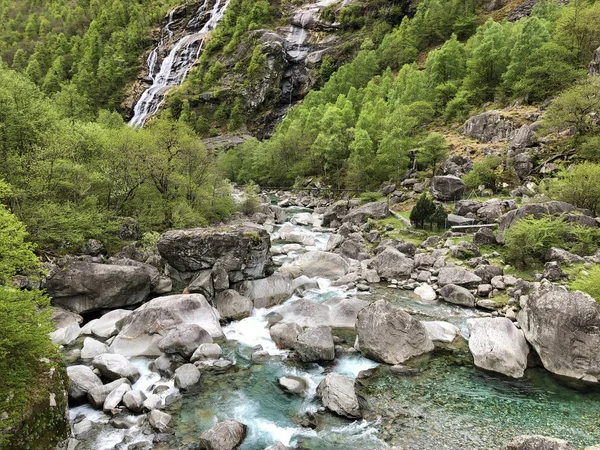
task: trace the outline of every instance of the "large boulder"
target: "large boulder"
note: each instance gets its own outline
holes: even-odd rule
[[[348,213],[343,219],[343,223],[348,223],[359,226],[367,222],[368,219],[383,219],[391,215],[387,202],[371,202],[352,209]]]
[[[349,208],[347,200],[341,200],[336,202],[325,210],[323,214],[322,223],[324,227],[334,226],[338,226],[341,224],[341,220],[345,217],[348,212]]]
[[[568,442],[563,440],[537,435],[525,435],[521,436],[518,436],[512,439],[502,450],[574,450],[574,448],[568,445]]]
[[[429,336],[434,343],[448,344],[456,341],[461,335],[460,329],[454,325],[448,322],[442,321],[421,321],[427,332]]]
[[[210,269],[218,263],[228,272],[232,281],[260,278],[267,276],[267,269],[271,262],[269,234],[264,228],[253,224],[241,224],[216,227],[169,231],[163,234],[158,243],[158,249],[160,254],[169,264],[180,272],[196,272],[201,270]]]
[[[347,328],[354,329],[358,312],[370,303],[357,298],[350,298],[340,297],[326,300],[320,303],[315,302],[307,299],[299,299],[295,301],[287,303],[277,310],[285,322],[293,322],[304,327],[329,326],[333,328]]]
[[[475,287],[481,283],[482,279],[474,273],[472,272],[457,266],[447,266],[439,269],[438,280],[438,285],[443,286],[450,284],[468,287]]]
[[[157,267],[129,258],[110,258],[109,263],[113,265],[122,266],[132,266],[139,267],[146,271],[150,277],[151,283],[151,293],[156,294],[164,294],[170,292],[172,289],[172,281],[167,277],[162,275]]]
[[[139,379],[140,374],[137,368],[124,356],[117,354],[104,353],[104,354],[96,356],[92,361],[93,367],[99,370],[104,378],[111,380],[116,380],[122,378],[126,378],[134,383]]]
[[[111,309],[138,304],[145,300],[151,289],[151,278],[143,268],[130,266],[122,266],[84,262],[75,260],[67,262],[63,267],[56,266],[51,269],[45,283],[46,290],[52,299],[52,304],[80,313],[88,312],[103,309]]]
[[[112,414],[113,410],[117,408],[117,407],[121,402],[125,393],[131,390],[131,386],[127,383],[122,383],[108,394],[103,405],[103,412],[107,414]]]
[[[304,362],[329,361],[333,360],[335,356],[334,344],[331,329],[326,326],[318,326],[320,327],[310,328],[297,336],[294,348],[300,356],[300,359]]]
[[[247,429],[246,425],[231,419],[229,419],[218,423],[208,430],[204,431],[201,436],[199,444],[201,449],[206,450],[232,450],[240,446],[245,438]]]
[[[304,332],[301,326],[295,323],[278,322],[269,329],[271,339],[274,341],[278,348],[285,349],[293,349],[298,336]]]
[[[431,193],[434,198],[441,201],[451,201],[458,200],[463,196],[465,189],[465,185],[461,178],[451,175],[447,175],[443,176],[437,176],[433,177],[431,187]]]
[[[579,291],[570,292],[563,288],[553,285],[548,285],[527,296],[521,297],[521,310],[517,317],[526,339],[537,352],[545,368],[551,372],[561,376],[579,379],[587,382],[598,383],[600,376],[600,321],[600,305],[590,296]]]
[[[319,251],[311,251],[302,255],[296,260],[290,263],[286,263],[281,267],[280,271],[284,273],[289,273],[294,278],[304,275],[310,278],[316,277],[320,277],[332,279],[337,279],[348,273],[349,269],[349,265],[343,257],[334,253]]]
[[[291,297],[293,293],[292,278],[289,274],[281,273],[276,273],[268,277],[257,280],[252,280],[244,281],[235,286],[236,290],[242,295],[251,299],[255,308],[267,308],[282,303]]]
[[[325,407],[331,411],[339,415],[354,419],[362,417],[362,414],[357,394],[355,388],[355,381],[347,376],[335,373],[330,373],[320,382],[317,388],[317,394],[321,399]]]
[[[475,365],[483,369],[499,373],[515,378],[521,378],[527,366],[527,359],[529,352],[529,348],[522,331],[517,328],[512,321],[504,317],[486,318],[469,319],[467,323],[470,333],[469,348],[474,358]]]
[[[89,390],[87,394],[88,401],[92,407],[98,409],[102,409],[108,395],[124,383],[130,386],[130,381],[125,378],[120,378],[109,383],[103,385],[97,386]]]
[[[433,350],[434,346],[424,326],[401,309],[390,304],[384,300],[378,300],[363,309],[359,312],[356,325],[359,349],[365,357],[390,364],[400,364],[411,358]]]
[[[67,373],[69,380],[69,398],[76,400],[80,400],[86,398],[88,392],[95,387],[102,386],[102,382],[98,376],[94,373],[90,367],[83,365],[77,365],[73,366],[67,367]]]
[[[250,316],[254,306],[252,300],[240,294],[236,290],[230,289],[225,290],[220,292],[215,296],[215,298],[213,302],[223,320],[240,320]]]
[[[472,117],[468,119],[463,128],[462,133],[467,136],[484,143],[493,142],[497,142],[509,139],[513,137],[515,133],[515,127],[514,123],[502,115],[500,111],[492,110]]]
[[[174,375],[175,375],[174,379],[175,387],[182,390],[187,390],[196,385],[200,381],[201,375],[200,370],[193,364],[185,364],[180,367],[176,369]]]
[[[532,203],[524,205],[519,208],[510,211],[500,217],[498,229],[496,237],[498,243],[504,243],[504,232],[518,221],[529,216],[533,216],[535,219],[539,219],[545,216],[552,215],[559,215],[576,211],[585,212],[568,203],[559,201],[550,201],[543,203]]]
[[[451,303],[463,306],[471,307],[475,307],[475,298],[473,294],[467,289],[461,286],[456,285],[452,284],[448,284],[440,289],[439,293],[444,300]]]
[[[414,260],[402,253],[392,246],[388,246],[373,259],[371,264],[376,269],[379,276],[388,280],[397,279],[406,279],[410,277],[412,272],[414,269]]]
[[[196,324],[205,330],[214,338],[221,338],[223,334],[219,321],[218,312],[209,304],[204,296],[200,294],[183,294],[156,298],[138,308],[120,323],[120,330],[110,347],[112,352],[127,356],[160,356],[162,352],[158,348],[158,344],[169,330],[182,324]]]
[[[176,353],[187,359],[191,357],[200,344],[213,342],[211,335],[201,327],[193,322],[188,324],[181,324],[170,330],[158,344],[159,350],[167,354],[172,354]]]
[[[108,353],[109,350],[107,345],[87,336],[84,340],[83,346],[80,355],[81,359],[91,359],[99,355],[104,353]]]
[[[91,333],[97,337],[104,339],[106,339],[118,333],[117,323],[122,319],[130,315],[133,311],[121,309],[115,309],[103,315],[98,319],[94,321],[93,325],[90,328]]]

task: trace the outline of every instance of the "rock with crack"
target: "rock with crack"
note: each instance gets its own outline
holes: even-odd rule
[[[332,361],[335,357],[334,343],[332,333],[330,328],[326,326],[318,326],[320,327],[311,328],[298,335],[294,344],[294,348],[303,362]]]
[[[319,384],[317,388],[317,394],[321,399],[325,407],[336,414],[353,419],[362,418],[362,413],[355,387],[355,381],[347,376],[335,373],[329,373]]]

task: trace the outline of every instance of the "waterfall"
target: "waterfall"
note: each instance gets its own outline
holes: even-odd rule
[[[207,13],[209,0],[204,0],[204,4],[199,8],[195,16],[190,20],[188,27],[195,25],[208,15],[208,19],[200,30],[184,36],[176,43],[162,62],[159,71],[155,74],[155,68],[158,58],[158,48],[166,42],[164,33],[158,45],[150,54],[147,60],[149,75],[152,80],[152,85],[143,92],[133,110],[133,116],[129,123],[130,126],[139,127],[143,126],[149,116],[157,111],[169,89],[182,83],[191,68],[197,60],[203,47],[204,40],[210,31],[214,29],[222,18],[230,0],[216,0],[211,10]],[[171,12],[165,30],[169,40],[173,35],[170,27],[173,22],[173,12]]]

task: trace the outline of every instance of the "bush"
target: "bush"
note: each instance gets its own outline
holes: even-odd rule
[[[500,165],[501,161],[499,157],[493,156],[485,158],[482,162],[474,164],[472,170],[463,177],[465,184],[469,189],[473,190],[477,189],[480,185],[484,185],[487,188],[491,189],[496,193],[498,189],[498,181],[499,175],[497,171]]]
[[[362,203],[366,203],[379,201],[382,197],[381,193],[377,192],[364,192],[360,194],[359,198]]]
[[[568,170],[562,170],[556,178],[551,180],[547,184],[547,194],[552,198],[570,203],[578,207],[591,210],[594,217],[600,210],[600,164],[593,164],[587,163],[573,166]]]
[[[592,296],[596,301],[600,303],[600,266],[596,265],[589,271],[587,275],[580,275],[568,286],[573,290],[578,290],[586,293]]]
[[[258,194],[258,187],[252,183],[248,183],[244,188],[244,199],[240,206],[240,211],[247,215],[251,215],[257,212],[258,208],[260,204],[260,200]]]

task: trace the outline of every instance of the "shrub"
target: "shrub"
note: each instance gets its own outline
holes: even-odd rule
[[[494,156],[485,158],[482,162],[474,164],[472,170],[463,177],[465,184],[469,189],[473,190],[478,188],[478,186],[483,185],[487,188],[491,189],[496,193],[498,189],[498,179],[499,175],[497,171],[501,161],[499,157]]]
[[[593,164],[587,163],[573,166],[568,170],[562,170],[557,177],[547,183],[547,194],[552,198],[570,203],[580,208],[585,208],[591,210],[594,215],[600,211],[600,164]]]
[[[258,208],[260,204],[260,200],[258,194],[258,187],[252,183],[248,183],[244,188],[244,199],[240,206],[240,211],[247,215],[251,215],[257,212]]]
[[[571,283],[569,287],[573,290],[578,290],[586,293],[592,296],[596,301],[600,303],[600,266],[596,265],[589,271],[587,275],[580,275]]]
[[[381,193],[377,192],[364,192],[360,194],[359,198],[362,203],[366,203],[379,201],[382,197]]]

